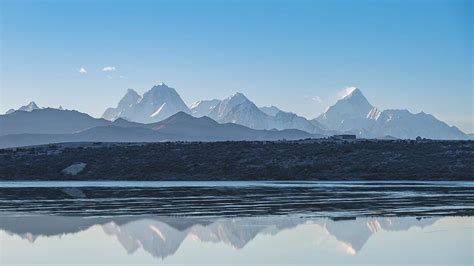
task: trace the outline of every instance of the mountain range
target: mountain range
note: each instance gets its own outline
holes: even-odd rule
[[[391,109],[382,111],[371,105],[362,93],[360,89],[355,88],[348,95],[341,99],[314,120],[320,122],[324,127],[341,132],[357,134],[362,137],[371,138],[376,138],[386,136],[391,136],[402,139],[413,139],[418,136],[433,139],[467,139],[470,137],[454,126],[450,126],[431,115],[422,112],[414,114],[405,109]]]
[[[101,117],[111,121],[121,118],[131,121],[142,123],[151,123],[161,121],[179,112],[188,113],[196,117],[207,116],[220,123],[232,123],[242,125],[254,129],[265,129],[269,130],[274,129],[280,130],[287,129],[297,129],[305,131],[309,133],[324,134],[324,130],[318,121],[310,121],[293,113],[285,112],[278,110],[272,115],[259,108],[244,95],[241,93],[237,93],[223,100],[204,100],[195,102],[188,108],[175,89],[170,87],[163,83],[153,87],[142,96],[132,89],[128,89],[126,93],[119,102],[116,107],[108,108]]]
[[[322,239],[328,235],[332,236],[345,247],[344,251],[352,255],[360,252],[371,237],[381,231],[405,231],[415,227],[423,228],[434,224],[440,218],[426,218],[422,219],[393,217],[389,218],[359,218],[351,220],[336,221],[326,218],[301,218],[293,216],[281,216],[226,218],[200,218],[146,217],[134,218],[133,216],[112,218],[93,217],[87,218],[75,217],[48,216],[2,217],[2,223],[0,229],[9,234],[16,235],[33,243],[40,237],[46,237],[82,233],[94,226],[101,226],[105,233],[116,237],[117,240],[130,254],[142,249],[156,258],[166,258],[176,253],[185,239],[191,236],[200,242],[223,243],[237,249],[242,249],[259,235],[269,235],[273,236],[285,230],[293,229],[298,226],[318,226],[326,232],[322,235],[315,235],[316,239]],[[319,231],[314,229],[315,234]]]
[[[40,109],[35,102],[30,102],[29,104],[22,106],[16,110],[12,109],[9,109],[6,113],[6,114],[10,114],[18,110],[21,111],[31,112],[32,111],[38,109]]]
[[[129,90],[116,107],[107,109],[102,117],[112,121],[120,117],[134,122],[156,122],[166,118],[179,111],[185,112],[197,117],[207,116],[220,123],[232,123],[242,125],[254,129],[280,130],[287,129],[296,129],[315,134],[330,135],[344,133],[355,134],[363,138],[386,138],[413,139],[419,136],[424,138],[437,139],[467,139],[471,137],[454,126],[450,126],[431,115],[422,112],[418,113],[412,113],[405,109],[398,109],[381,110],[372,105],[365,97],[360,89],[355,88],[347,95],[328,108],[325,112],[313,119],[307,119],[294,113],[283,111],[274,106],[266,107],[258,107],[243,94],[238,92],[222,100],[215,99],[195,101],[188,108],[175,90],[162,83],[145,93],[143,97],[139,96],[135,91]],[[143,106],[149,106],[146,112],[141,111]],[[150,103],[158,103],[144,105],[143,102]]]
[[[0,116],[0,148],[15,147],[67,142],[148,142],[171,141],[231,141],[248,140],[278,140],[283,139],[294,140],[308,138],[319,138],[323,135],[310,134],[304,131],[292,129],[282,130],[258,130],[231,123],[225,123],[221,124],[207,117],[196,118],[184,112],[179,112],[159,122],[146,124],[129,121],[121,118],[111,121],[102,118],[98,119],[77,111],[47,108],[30,111],[16,111],[10,114]]]
[[[130,88],[115,107],[107,108],[101,118],[94,118],[87,114],[72,110],[49,108],[40,108],[36,103],[32,102],[15,110],[11,109],[4,115],[0,115],[0,147],[11,147],[44,144],[58,142],[100,141],[121,142],[190,141],[259,140],[318,138],[335,134],[349,133],[364,138],[388,138],[413,139],[419,136],[432,139],[469,139],[473,136],[464,133],[454,126],[450,126],[431,115],[422,112],[414,114],[406,110],[380,110],[373,106],[357,88],[331,106],[319,116],[310,120],[291,112],[285,112],[274,106],[266,107],[258,107],[242,93],[236,93],[223,100],[203,100],[195,102],[188,107],[174,89],[162,83],[153,87],[141,96]]]

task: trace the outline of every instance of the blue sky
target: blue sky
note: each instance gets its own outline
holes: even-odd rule
[[[315,117],[336,101],[344,87],[358,86],[371,103],[380,108],[406,108],[413,112],[425,111],[467,132],[474,132],[472,31],[473,9],[471,1],[452,0],[448,1],[355,1],[116,1],[49,1],[1,0],[1,71],[0,112],[15,108],[34,100],[41,106],[63,107],[83,111],[99,117],[105,108],[116,104],[128,87],[142,93],[161,81],[174,87],[188,104],[196,100],[214,98],[224,98],[238,91],[242,92],[258,105],[274,105],[310,118]],[[82,67],[88,73],[79,73]]]

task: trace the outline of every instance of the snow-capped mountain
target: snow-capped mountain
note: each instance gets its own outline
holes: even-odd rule
[[[149,123],[160,121],[165,119],[181,111],[188,113],[190,112],[188,108],[174,88],[169,87],[163,83],[155,86],[148,91],[141,97],[134,90],[128,90],[126,94],[119,103],[116,108],[110,108],[105,111],[102,117],[109,120],[114,120],[120,117],[134,122]]]
[[[214,107],[207,115],[208,116],[217,121],[222,120],[227,116],[227,115],[233,108],[238,106],[243,103],[247,103],[247,104],[251,103],[243,93],[237,92],[231,96],[219,102],[219,104]]]
[[[272,127],[280,130],[286,128],[296,128],[308,132],[324,134],[326,133],[326,129],[317,121],[310,121],[303,117],[299,116],[294,113],[288,112],[280,111],[273,116],[273,123]]]
[[[205,100],[195,102],[188,108],[175,89],[162,83],[153,87],[142,96],[132,89],[128,89],[125,95],[114,108],[107,108],[102,117],[107,120],[114,121],[120,118],[133,122],[142,123],[153,123],[162,121],[180,112],[190,114],[195,117],[207,116],[220,123],[232,123],[259,130],[276,130],[295,129],[305,131],[312,134],[329,135],[343,133],[352,133],[365,138],[390,138],[413,139],[419,136],[424,138],[437,139],[473,139],[454,126],[450,126],[431,115],[422,112],[414,114],[405,109],[399,110],[381,110],[371,104],[358,88],[353,88],[348,95],[338,101],[317,118],[310,120],[290,112],[285,112],[274,106],[259,108],[242,93],[237,93],[223,100]],[[33,101],[28,104],[19,108],[20,113],[13,109],[7,110],[7,115],[44,110],[39,107]],[[6,123],[18,121],[24,116],[20,114],[18,116],[6,117],[0,119]],[[53,110],[62,111],[62,107],[58,109],[47,108],[47,112],[34,114],[36,116],[48,113],[56,115]],[[3,135],[9,134],[7,128],[10,124],[3,124]],[[73,121],[65,121],[63,122],[68,129]],[[35,128],[29,127],[34,131],[25,133],[39,133]],[[53,132],[57,133],[72,133],[70,132]],[[52,125],[50,120],[46,125]],[[32,125],[39,124],[33,121]],[[15,124],[16,128],[22,127]]]
[[[223,100],[198,101],[191,106],[192,114],[197,117],[203,116],[207,116],[220,123],[233,123],[249,127],[255,129],[269,129],[269,116],[262,111],[242,93],[238,92]]]
[[[18,109],[16,110],[13,109],[9,109],[6,113],[6,114],[10,114],[16,111],[23,111],[30,112],[34,110],[40,109],[36,103],[32,101],[29,104],[22,106]]]
[[[370,104],[358,88],[354,88],[347,96],[337,101],[334,105],[329,107],[325,112],[315,119],[328,129],[335,130],[343,132],[347,131],[362,130],[366,130],[372,126],[373,122],[371,119],[366,118],[374,107]]]
[[[335,130],[339,132],[348,132],[356,134],[362,137],[373,138],[388,136],[404,139],[413,139],[418,136],[426,138],[437,139],[467,139],[467,135],[454,126],[450,126],[431,115],[421,112],[416,114],[412,113],[407,110],[387,110],[381,111],[369,103],[362,93],[360,89],[354,88],[351,93],[339,100],[322,114],[313,120],[319,122],[325,127],[330,130]]]
[[[199,101],[192,105],[191,109],[194,116],[208,116],[213,119],[221,123],[233,123],[246,126],[255,129],[276,129],[280,130],[289,129],[296,129],[305,131],[311,133],[316,133],[320,134],[324,133],[323,127],[316,121],[309,121],[305,118],[289,112],[284,112],[274,106],[268,107],[263,107],[259,108],[242,93],[237,92],[231,96],[221,101],[216,100],[208,101]],[[197,115],[192,110],[196,110]],[[205,109],[205,113],[200,111]]]
[[[270,129],[271,123],[271,117],[261,111],[254,103],[249,100],[241,93],[237,93],[222,101],[209,113],[209,117],[221,123],[233,123],[246,126],[255,129]]]
[[[103,118],[112,121],[120,117],[122,112],[130,108],[134,105],[138,103],[142,98],[136,91],[132,89],[128,89],[126,93],[123,98],[119,101],[118,105],[114,108],[107,108],[102,117]]]
[[[405,109],[403,110],[385,110],[380,113],[375,120],[376,124],[371,133],[374,136],[391,135],[400,138],[408,138],[413,139],[419,136],[432,139],[466,139],[469,137],[461,131],[456,126],[451,126],[437,119],[432,115],[422,112],[414,114]]]
[[[208,116],[207,115],[222,101],[215,99],[211,100],[207,100],[197,101],[191,104],[190,109],[191,114],[196,117]]]

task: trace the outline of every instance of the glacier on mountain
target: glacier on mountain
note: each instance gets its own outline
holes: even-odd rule
[[[123,118],[133,122],[146,123],[151,123],[163,120],[179,112],[183,112],[190,113],[189,109],[174,88],[169,87],[163,83],[158,84],[141,96],[133,90],[128,90],[126,94],[115,108],[108,108],[104,113],[102,117],[105,119],[113,121],[118,118]]]
[[[422,112],[414,114],[405,109],[399,110],[391,109],[381,111],[369,103],[359,88],[357,88],[331,106],[322,114],[315,119],[328,129],[346,133],[353,133],[366,138],[381,138],[387,136],[392,136],[402,139],[414,139],[418,136],[433,139],[467,139],[466,135],[456,127],[450,126],[431,115]]]
[[[188,108],[176,91],[162,83],[151,89],[142,96],[130,88],[117,106],[106,110],[102,117],[108,120],[114,121],[118,118],[123,118],[130,121],[142,123],[151,123],[161,121],[179,112],[184,112],[197,117],[207,116],[220,123],[233,123],[256,129],[276,130],[291,129],[296,129],[315,134],[329,135],[343,133],[355,134],[364,138],[384,138],[388,136],[403,139],[413,139],[417,136],[434,139],[469,139],[467,135],[454,126],[450,126],[431,115],[422,112],[414,114],[406,110],[381,110],[374,106],[368,101],[359,88],[350,87],[346,90],[343,98],[339,100],[333,105],[327,108],[325,112],[311,120],[293,113],[283,111],[274,106],[266,107],[258,107],[242,93],[238,92],[222,100],[202,100],[194,102]]]

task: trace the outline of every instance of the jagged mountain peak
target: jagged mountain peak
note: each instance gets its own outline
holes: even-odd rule
[[[164,96],[159,94],[174,94],[178,95],[178,94],[174,88],[170,87],[163,83],[158,84],[160,85],[156,85],[154,86],[142,96],[145,98],[145,96],[153,95],[156,96]]]
[[[101,117],[110,121],[114,121],[118,118],[123,116],[123,112],[128,109],[129,109],[134,105],[138,103],[143,98],[134,90],[129,88],[124,95],[115,108],[107,108]]]
[[[153,86],[151,90],[155,89],[166,88],[172,88],[170,87],[166,84],[163,82],[162,82],[158,84]]]
[[[139,95],[134,89],[130,88],[128,88],[125,95]]]
[[[373,107],[372,106],[359,88],[354,87],[349,89],[350,91],[348,94],[338,101],[339,102],[346,102],[355,105],[365,106],[365,107],[369,106]]]
[[[226,100],[231,101],[237,101],[241,102],[245,101],[249,101],[249,100],[244,94],[240,92],[237,92],[227,98]]]
[[[116,108],[108,108],[104,113],[103,118],[113,121],[119,117],[125,118],[130,121],[144,123],[151,123],[160,121],[169,117],[181,111],[189,113],[189,109],[174,88],[170,87],[163,83],[154,86],[141,96],[132,89],[128,89],[125,95],[118,104]]]
[[[238,92],[234,93],[234,94],[222,101],[222,104],[226,106],[226,108],[229,111],[236,106],[246,102],[249,103],[253,103],[242,93]]]
[[[241,92],[236,92],[230,97],[245,97],[245,95]]]
[[[120,107],[125,108],[130,106],[131,105],[138,103],[142,98],[135,90],[129,88],[126,93],[120,101],[118,105],[120,109]]]
[[[150,102],[159,102],[164,101],[169,99],[180,98],[179,94],[177,92],[174,88],[170,87],[163,83],[158,84],[154,86],[143,94],[144,95],[140,97],[140,102],[147,102],[148,105],[149,103]],[[134,97],[138,96],[138,92],[137,94],[134,90],[129,89],[124,97],[130,96],[134,96]]]
[[[316,119],[319,122],[329,129],[343,131],[347,131],[351,130],[355,127],[359,127],[364,128],[369,126],[365,120],[370,116],[376,116],[376,113],[370,114],[374,107],[367,100],[359,88],[352,87],[345,90],[348,92],[345,97],[337,101],[334,105],[330,106],[327,110]]]
[[[41,109],[33,100],[26,105],[22,106],[18,109],[17,110],[13,109],[8,110],[6,113],[6,114],[10,114],[18,110],[19,111],[23,111],[30,112],[34,110]]]
[[[35,109],[39,109],[38,105],[33,101],[32,101],[27,105],[26,106],[26,107],[32,110]]]
[[[243,93],[237,92],[232,95],[221,101],[209,112],[209,117],[213,118],[214,120],[222,122],[221,120],[235,107],[245,102],[250,102],[246,96]]]
[[[342,98],[349,98],[354,97],[363,96],[362,91],[357,87],[350,87],[346,88],[346,90],[347,94]]]

